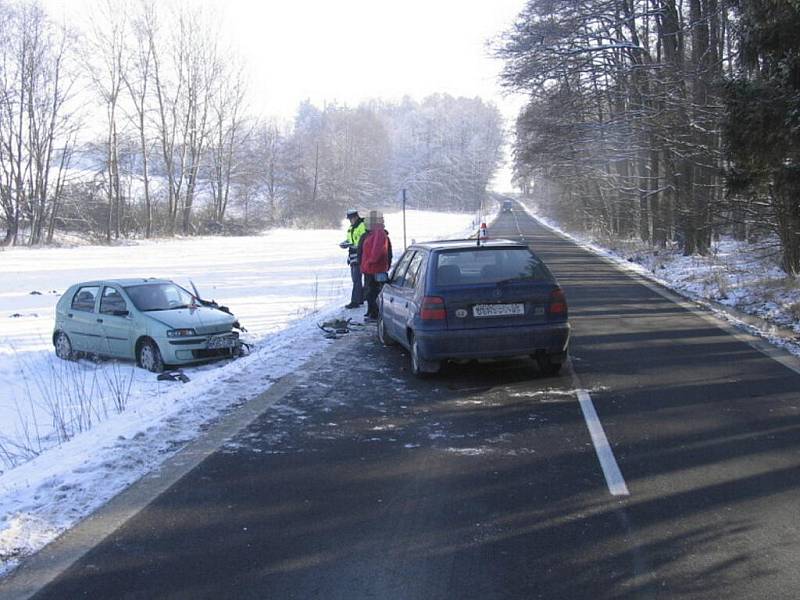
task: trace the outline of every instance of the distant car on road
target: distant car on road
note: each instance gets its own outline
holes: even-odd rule
[[[535,359],[543,373],[557,374],[567,356],[570,333],[567,304],[564,293],[545,264],[524,244],[507,240],[491,240],[478,245],[475,240],[433,242],[411,245],[396,265],[381,293],[377,326],[379,339],[386,345],[398,342],[410,351],[412,372],[417,375],[436,372],[444,360],[493,358],[529,355]]]
[[[504,200],[502,206],[502,212],[512,212],[513,208],[513,202],[510,200]]]
[[[57,357],[70,360],[81,353],[135,360],[139,366],[153,372],[161,372],[166,365],[188,364],[231,355],[240,347],[238,332],[232,330],[236,320],[234,316],[217,308],[207,306],[194,295],[172,281],[160,279],[118,279],[86,282],[72,285],[57,302],[53,342]]]

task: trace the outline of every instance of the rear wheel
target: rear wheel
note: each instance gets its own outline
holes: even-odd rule
[[[64,360],[75,360],[75,354],[68,336],[63,332],[58,332],[54,341],[55,352],[57,357]]]
[[[437,373],[441,367],[440,362],[436,361],[425,360],[420,354],[419,344],[416,339],[412,337],[411,342],[411,370],[412,374],[418,377],[423,377],[427,375]]]
[[[385,327],[385,323],[382,315],[379,314],[377,322],[377,332],[379,341],[385,346],[391,346],[396,344],[395,340],[390,337],[386,332]]]
[[[541,354],[535,357],[539,369],[544,376],[554,376],[558,374],[561,369],[563,363],[561,359],[557,359],[548,354]]]
[[[137,355],[137,359],[139,366],[153,373],[161,373],[164,369],[164,363],[158,346],[151,340],[145,340],[140,346]]]

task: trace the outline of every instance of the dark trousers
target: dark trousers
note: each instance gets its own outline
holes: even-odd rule
[[[363,277],[358,263],[350,264],[352,283],[351,304],[360,305],[364,302],[364,296]]]
[[[367,315],[374,318],[377,318],[378,312],[377,298],[379,294],[383,284],[376,281],[375,275],[365,274],[364,277],[366,292],[365,292],[367,304]]]

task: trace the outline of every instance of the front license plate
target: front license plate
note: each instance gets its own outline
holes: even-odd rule
[[[516,303],[514,304],[481,304],[473,306],[473,316],[479,318],[487,317],[504,316],[524,315],[525,311],[524,303]]]
[[[208,349],[215,349],[232,348],[236,346],[237,341],[236,337],[232,336],[219,336],[210,338],[208,342]]]

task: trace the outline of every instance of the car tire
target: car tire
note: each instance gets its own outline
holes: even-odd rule
[[[55,353],[57,357],[63,360],[71,361],[76,359],[76,354],[73,349],[69,337],[63,331],[59,331],[56,335],[54,342]]]
[[[385,330],[385,323],[383,317],[379,314],[377,322],[377,332],[378,338],[382,345],[387,346],[392,346],[396,344],[396,341],[387,334]]]
[[[421,378],[438,372],[441,365],[438,361],[432,361],[426,360],[421,357],[418,343],[414,337],[412,337],[410,346],[411,368],[411,373],[415,376]]]
[[[146,340],[140,344],[137,354],[137,362],[140,367],[154,373],[161,373],[164,369],[164,364],[162,356],[156,343],[151,340]]]
[[[542,354],[535,357],[539,369],[544,376],[554,376],[558,374],[563,364],[561,360],[555,359],[549,355],[545,354]]]

